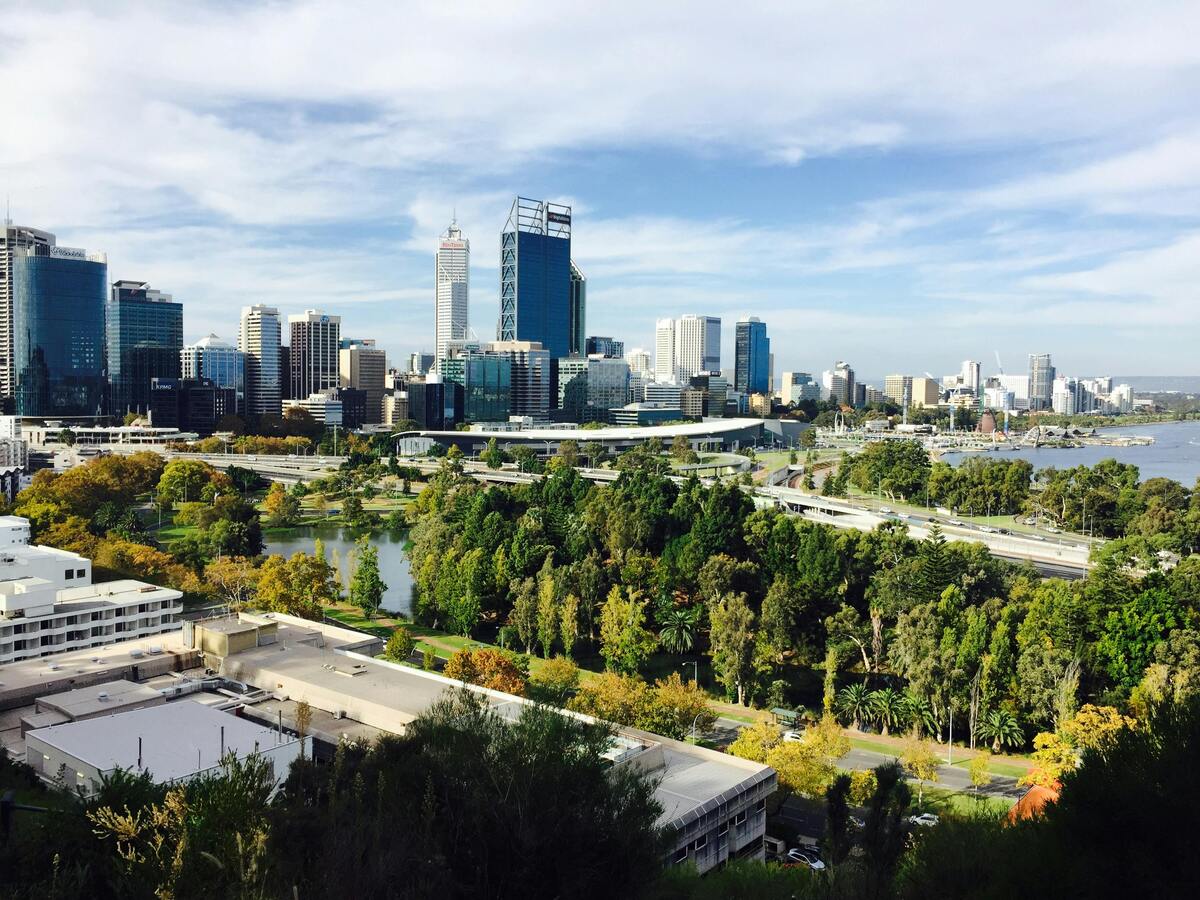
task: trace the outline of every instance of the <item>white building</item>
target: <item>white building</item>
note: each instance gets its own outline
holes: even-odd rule
[[[655,380],[661,383],[675,383],[677,373],[676,356],[676,324],[674,319],[659,319],[656,323],[656,334],[654,368]]]
[[[435,297],[435,332],[436,338],[435,361],[438,365],[448,355],[447,342],[467,339],[469,324],[469,270],[470,248],[469,240],[464,237],[456,222],[452,221],[449,227],[441,236],[435,259],[436,280]]]
[[[1016,408],[1014,407],[1015,400],[1013,392],[1001,387],[989,387],[984,390],[984,395],[985,405],[989,408],[998,411],[1011,411]]]
[[[787,406],[809,400],[815,401],[821,399],[821,387],[814,382],[810,373],[804,372],[782,372],[780,390],[778,395],[780,402]]]
[[[278,309],[259,304],[242,308],[238,344],[238,348],[244,355],[245,379],[245,411],[252,416],[277,413],[282,395],[281,348],[281,322]]]
[[[961,367],[960,382],[961,386],[977,394],[977,396],[981,385],[981,365],[979,361],[964,360]]]
[[[1028,409],[1030,398],[1030,377],[1026,374],[1017,375],[1011,374],[1001,374],[994,377],[1000,387],[1009,392],[1013,395],[1013,409]]]
[[[853,406],[855,402],[856,386],[854,372],[846,362],[838,360],[833,370],[825,370],[822,374],[822,382],[823,394],[825,398],[845,406]]]
[[[0,416],[0,468],[6,469],[15,468],[26,468],[28,461],[28,444],[23,435],[21,416]]]
[[[641,348],[637,348],[632,350],[626,355],[626,359],[629,365],[631,374],[636,375],[650,375],[653,371],[651,357],[648,352]]]
[[[290,397],[306,397],[316,392],[338,387],[340,383],[339,369],[341,341],[341,316],[328,315],[321,310],[310,309],[301,314],[288,315],[290,338],[289,356],[290,364]]]
[[[1111,411],[1119,413],[1131,413],[1134,407],[1133,389],[1128,383],[1122,383],[1113,388],[1108,397],[1108,407]]]
[[[0,664],[174,630],[178,628],[183,596],[179,591],[128,579],[92,585],[91,561],[66,550],[23,544],[28,541],[28,522],[16,517],[4,517],[0,526]]]
[[[721,333],[721,321],[718,317],[695,315],[684,315],[675,322],[675,377],[682,382],[700,373],[720,371],[721,351],[720,345]]]
[[[332,397],[332,390],[313,392],[303,399],[289,399],[281,401],[281,412],[286,414],[287,410],[294,408],[304,409],[318,422],[326,426],[341,425],[343,421],[343,402]]]

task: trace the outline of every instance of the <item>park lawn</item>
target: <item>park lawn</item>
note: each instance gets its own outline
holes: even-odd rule
[[[1020,766],[1002,762],[993,758],[989,761],[988,770],[990,774],[1019,778],[1025,776],[1029,771],[1028,767]],[[970,758],[953,762],[953,766],[965,769],[969,767],[971,761]]]
[[[849,740],[852,747],[859,749],[883,754],[891,756],[898,756],[903,752],[902,747],[897,746],[889,743],[861,738],[851,737]]]
[[[1012,808],[1016,800],[1004,797],[978,797],[970,793],[953,791],[943,788],[925,786],[923,794],[922,811],[931,811],[939,815],[951,815],[968,816],[980,810],[986,810],[1001,814]],[[912,784],[914,809],[917,795],[917,786]]]
[[[193,525],[178,525],[173,523],[171,524],[164,524],[162,528],[152,530],[155,539],[165,544],[169,544],[189,536],[195,533],[199,530],[197,526]]]

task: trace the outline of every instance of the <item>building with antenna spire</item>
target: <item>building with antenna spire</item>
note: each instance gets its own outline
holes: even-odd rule
[[[440,369],[441,362],[449,356],[449,342],[465,340],[468,336],[469,320],[469,275],[470,245],[457,224],[455,216],[445,232],[441,235],[435,259],[436,288],[435,297],[435,364]]]

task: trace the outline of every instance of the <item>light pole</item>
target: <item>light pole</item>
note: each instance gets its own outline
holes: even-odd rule
[[[696,725],[700,716],[705,714],[705,711],[700,711],[702,712],[697,713],[693,720],[690,731],[692,743],[695,744],[696,742],[695,731]]]
[[[694,683],[698,684],[698,661],[685,661],[682,666],[692,665],[694,669]]]

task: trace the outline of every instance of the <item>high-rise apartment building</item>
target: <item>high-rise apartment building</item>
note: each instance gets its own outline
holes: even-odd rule
[[[809,400],[815,401],[821,399],[822,391],[821,386],[815,383],[810,373],[804,372],[783,372],[781,376],[781,383],[779,397],[781,402],[787,406]]]
[[[7,217],[0,228],[0,398],[10,398],[14,396],[16,384],[16,375],[14,359],[13,284],[14,258],[17,252],[36,247],[53,247],[56,243],[55,235],[38,229],[14,225]]]
[[[470,244],[453,220],[447,230],[441,235],[438,250],[435,257],[436,281],[435,312],[435,362],[439,363],[447,356],[446,345],[449,341],[466,339],[469,326],[469,278]]]
[[[365,412],[363,418],[363,424],[376,424],[383,421],[383,398],[387,368],[385,351],[377,346],[373,339],[344,339],[339,352],[339,379],[342,387],[364,391]]]
[[[981,365],[979,361],[964,360],[961,367],[960,380],[961,386],[969,390],[978,395],[981,387]]]
[[[675,359],[676,377],[683,382],[698,374],[720,371],[720,359],[721,319],[717,317],[694,315],[684,315],[675,322]]]
[[[130,412],[140,414],[149,413],[152,381],[157,378],[179,379],[181,368],[183,306],[168,294],[151,288],[144,282],[121,280],[112,285],[106,313],[107,363],[110,395],[109,414],[118,417]]]
[[[301,314],[288,315],[290,338],[290,397],[302,399],[321,391],[339,386],[339,354],[341,345],[340,332],[341,316],[330,316],[319,310],[310,309]]]
[[[629,352],[626,358],[630,366],[631,374],[642,376],[646,376],[653,373],[652,362],[650,354],[642,348],[635,348]]]
[[[569,350],[571,354],[582,355],[586,354],[586,292],[587,282],[586,277],[572,259],[570,264],[569,309]]]
[[[770,388],[770,347],[766,325],[755,316],[737,322],[735,326],[735,365],[734,382],[735,390],[747,394],[766,394]]]
[[[15,369],[15,407],[17,415],[42,417],[103,416],[106,396],[105,357],[105,309],[107,294],[107,260],[104,254],[48,245],[36,245],[13,252],[12,281],[13,361]]]
[[[282,388],[281,353],[281,322],[278,309],[262,305],[242,307],[238,344],[238,349],[244,354],[245,374],[245,408],[248,416],[279,415],[281,411]]]
[[[887,399],[903,407],[911,405],[913,382],[913,376],[907,375],[894,374],[885,376],[883,394]]]
[[[553,358],[568,356],[571,351],[571,207],[519,197],[513,202],[501,239],[500,308],[497,335],[498,342],[536,342]]]
[[[655,380],[661,383],[675,382],[677,376],[676,351],[676,320],[667,318],[657,320],[654,365]]]
[[[826,398],[845,406],[854,406],[858,397],[854,371],[846,362],[838,360],[833,370],[827,370],[822,373],[822,384]]]
[[[1054,382],[1056,373],[1049,354],[1030,354],[1029,359],[1029,410],[1046,410],[1052,408]]]
[[[184,347],[180,354],[182,379],[192,381],[209,380],[216,388],[232,389],[235,393],[237,412],[243,412],[245,407],[245,354],[214,334],[210,334],[193,344]]]

